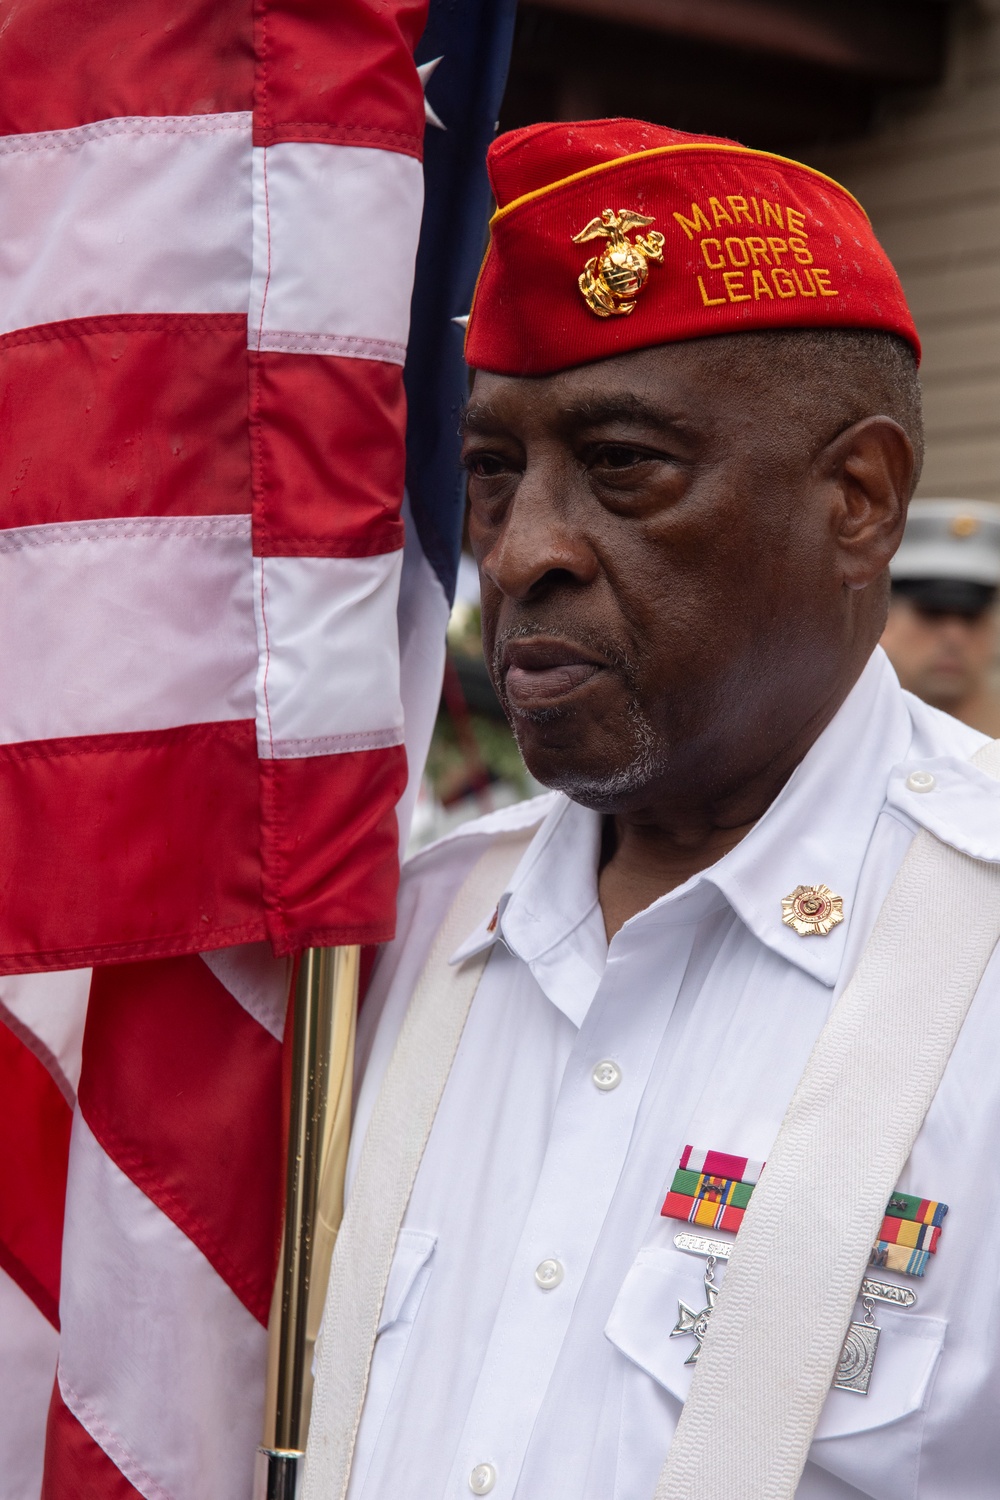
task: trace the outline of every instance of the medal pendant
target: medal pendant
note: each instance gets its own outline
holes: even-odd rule
[[[695,1346],[684,1363],[688,1365],[696,1363],[708,1328],[709,1321],[717,1299],[719,1290],[714,1281],[715,1257],[710,1256],[707,1262],[704,1280],[706,1304],[702,1310],[693,1309],[681,1300],[678,1304],[678,1322],[670,1333],[670,1337],[691,1336],[695,1338]]]
[[[867,1395],[871,1381],[881,1329],[872,1322],[850,1322],[831,1388]]]

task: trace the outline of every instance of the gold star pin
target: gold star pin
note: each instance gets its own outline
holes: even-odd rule
[[[782,899],[782,920],[801,936],[826,935],[837,925],[843,921],[843,899],[835,894],[825,885],[810,886],[798,885],[790,895]]]

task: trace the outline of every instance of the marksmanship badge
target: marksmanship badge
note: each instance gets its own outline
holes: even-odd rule
[[[868,1394],[881,1332],[875,1321],[873,1300],[869,1295],[862,1298],[864,1322],[852,1321],[849,1325],[832,1384],[834,1389],[848,1390],[864,1395]]]
[[[590,259],[578,279],[580,290],[592,312],[601,318],[631,314],[649,273],[649,262],[663,265],[664,234],[655,231],[637,235],[632,242],[626,237],[629,231],[651,225],[654,219],[631,210],[621,209],[616,213],[608,207],[572,238],[575,244],[603,236],[608,242],[599,255]]]

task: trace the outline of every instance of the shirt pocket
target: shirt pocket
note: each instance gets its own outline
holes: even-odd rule
[[[400,1232],[387,1283],[351,1472],[350,1496],[363,1495],[371,1461],[388,1409],[403,1360],[411,1330],[432,1271],[432,1259],[437,1237],[432,1233],[404,1227]]]
[[[875,1318],[882,1329],[869,1394],[832,1390],[826,1399],[809,1456],[810,1464],[837,1476],[874,1500],[915,1500],[923,1417],[944,1340],[946,1322],[878,1303]],[[660,1420],[654,1429],[664,1433],[652,1486],[695,1370],[685,1363],[695,1346],[693,1337],[669,1337],[679,1318],[679,1301],[697,1312],[705,1307],[704,1262],[665,1248],[642,1249],[626,1277],[605,1329],[606,1338],[626,1357],[633,1373],[626,1376],[622,1410],[621,1461],[628,1469],[631,1453],[650,1448],[651,1433],[638,1430],[637,1423]],[[623,1496],[650,1488],[649,1476],[634,1474],[619,1489]]]

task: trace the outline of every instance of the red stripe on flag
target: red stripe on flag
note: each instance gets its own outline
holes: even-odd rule
[[[58,1331],[60,1327],[58,1303],[53,1301],[50,1290],[36,1278],[26,1264],[10,1251],[7,1245],[0,1238],[0,1269],[15,1283],[34,1305],[40,1314]],[[1,1225],[0,1233],[4,1232]]]
[[[249,513],[251,506],[247,395],[246,318],[238,315],[121,315],[74,320],[31,328],[0,337],[0,403],[7,437],[0,450],[0,492],[5,498],[0,526],[11,527],[100,518]]]
[[[138,1492],[64,1404],[57,1382],[51,1397],[46,1432],[44,1468],[40,1500],[142,1500]]]
[[[250,110],[254,68],[249,0],[100,0],[24,0],[8,9],[0,37],[0,76],[4,77],[0,105],[0,135],[70,128],[101,119],[125,116],[167,116]]]
[[[379,361],[305,354],[257,353],[251,355],[254,376],[251,421],[254,481],[254,552],[261,555],[360,557],[387,553],[403,546],[403,525],[399,514],[405,474],[405,402],[401,366]]]
[[[258,764],[253,721],[231,721],[144,733],[74,738],[0,746],[0,858],[5,875],[0,913],[0,966],[7,973],[172,955],[264,939],[266,935],[261,903],[258,809]]]
[[[395,806],[406,784],[406,751],[402,747],[296,759],[261,762],[262,844],[264,849],[264,891],[271,939],[278,953],[290,953],[301,947],[380,943],[392,937],[395,893],[398,882],[398,831]]]
[[[49,1072],[31,1050],[0,1020],[0,1206],[0,1264],[54,1327],[59,1328],[58,1306],[65,1197],[72,1112]]]
[[[256,42],[259,60],[254,115],[255,145],[292,141],[315,141],[390,149],[420,158],[424,131],[423,96],[411,57],[425,25],[428,0],[337,0],[336,25],[331,25],[328,6],[314,0],[280,0],[258,4]]]
[[[109,1157],[198,1247],[248,1309],[263,1325],[267,1323],[279,1245],[281,1165],[281,1044],[245,1010],[196,955],[183,958],[97,970],[94,976],[84,1039],[79,1104],[84,1119]]]

